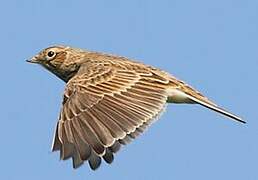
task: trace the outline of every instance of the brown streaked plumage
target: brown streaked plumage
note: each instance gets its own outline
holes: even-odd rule
[[[245,123],[242,119],[224,110],[209,100],[203,95],[186,84],[167,73],[158,69],[121,57],[62,46],[54,46],[45,49],[28,61],[32,63],[38,63],[53,73],[67,83],[64,94],[63,103],[53,142],[52,151],[60,150],[60,158],[64,160],[69,158],[73,158],[73,167],[76,168],[83,164],[83,162],[88,160],[91,169],[95,170],[100,166],[102,157],[109,165],[113,161],[115,153],[120,149],[121,145],[125,145],[142,133],[165,108],[166,103],[182,103],[199,104],[229,117],[240,122]]]

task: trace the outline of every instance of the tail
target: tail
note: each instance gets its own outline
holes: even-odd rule
[[[243,120],[241,120],[243,119],[239,117],[217,106],[217,105],[205,102],[194,97],[189,95],[187,95],[188,98],[192,100],[192,101],[205,107],[215,111],[224,115],[232,119],[242,123],[247,123]]]
[[[215,104],[210,101],[204,96],[199,93],[193,89],[189,87],[185,86],[186,89],[187,87],[188,94],[185,89],[185,91],[184,91],[173,88],[168,89],[168,93],[169,95],[167,103],[194,103],[199,104],[205,107],[215,111],[235,120],[242,123],[247,123],[244,121],[239,117],[219,107]]]

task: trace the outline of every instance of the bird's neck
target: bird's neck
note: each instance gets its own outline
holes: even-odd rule
[[[68,67],[68,66],[61,67],[63,66],[61,66],[57,68],[57,67],[51,65],[45,66],[44,67],[52,73],[54,74],[65,82],[67,83],[78,71],[80,67],[80,65],[74,64],[73,64]]]

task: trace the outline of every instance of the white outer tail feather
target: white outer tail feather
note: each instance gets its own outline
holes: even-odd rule
[[[242,120],[243,119],[221,108],[214,104],[210,104],[201,100],[198,99],[194,97],[179,90],[172,88],[174,89],[168,89],[169,99],[170,102],[177,103],[196,103],[201,105],[212,110],[222,114],[232,119],[242,123],[246,123],[246,122]]]
[[[188,95],[187,95],[189,99],[190,99],[198,104],[199,104],[205,107],[215,111],[224,115],[228,117],[233,119],[234,120],[238,121],[242,123],[246,123],[246,122],[242,120],[243,119],[239,117],[219,107],[214,105],[209,104],[198,99],[192,96]]]

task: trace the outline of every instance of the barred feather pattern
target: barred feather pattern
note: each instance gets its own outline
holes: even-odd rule
[[[91,67],[87,66],[79,72],[77,76],[71,79],[68,83],[65,91],[64,98],[63,107],[61,111],[53,144],[53,151],[60,150],[60,156],[62,160],[73,158],[73,167],[77,168],[85,162],[83,161],[88,161],[90,167],[94,170],[98,168],[101,163],[101,158],[110,164],[114,159],[114,153],[118,152],[122,145],[126,145],[139,136],[164,109],[168,96],[166,90],[169,81],[154,73],[133,66],[127,67],[110,64],[103,64],[91,63],[98,65]]]

